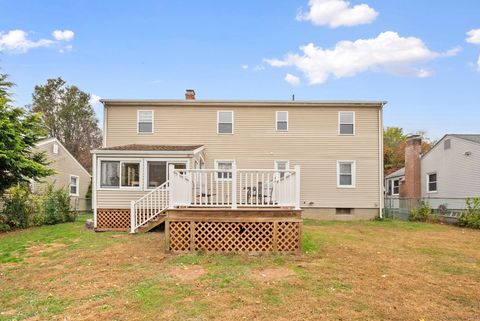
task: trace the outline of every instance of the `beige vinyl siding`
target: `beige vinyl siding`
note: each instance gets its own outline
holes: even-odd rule
[[[472,142],[452,136],[446,136],[430,151],[421,159],[421,181],[422,197],[441,198],[460,198],[480,196],[480,144]],[[437,192],[431,193],[427,193],[427,173],[432,173],[437,172]],[[451,149],[444,150],[443,143],[445,139],[451,139]],[[464,155],[467,151],[471,152],[470,156]],[[454,201],[450,201],[449,205],[453,206]],[[444,203],[448,203],[447,199]]]
[[[70,175],[75,175],[79,177],[79,193],[78,198],[85,198],[91,178],[84,168],[73,159],[73,156],[69,155],[65,148],[60,144],[58,144],[58,154],[53,154],[53,146],[56,142],[52,141],[37,147],[36,149],[40,151],[45,151],[47,155],[47,159],[52,163],[48,166],[55,170],[56,174],[41,180],[53,184],[55,188],[65,188],[69,193]],[[34,184],[34,192],[41,193],[45,186],[44,184],[36,182]]]
[[[288,106],[270,107],[246,107],[180,106],[172,107],[140,106],[136,107],[111,105],[106,107],[107,123],[106,147],[130,144],[180,144],[184,145],[199,144],[205,145],[205,159],[207,168],[214,168],[214,159],[235,159],[238,168],[273,168],[273,160],[290,160],[290,168],[301,164],[301,206],[335,207],[378,208],[380,191],[379,134],[379,107],[374,107]],[[356,188],[350,189],[337,188],[336,160],[356,160]],[[136,134],[136,114],[139,109],[154,109],[154,133],[149,135]],[[355,111],[355,136],[338,136],[338,111]],[[234,135],[217,134],[217,110],[232,110],[234,114]],[[276,111],[288,111],[289,125],[287,132],[276,132]],[[118,207],[114,201],[108,201],[98,192],[97,201],[99,207]]]

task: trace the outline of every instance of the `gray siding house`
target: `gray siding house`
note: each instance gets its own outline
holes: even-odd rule
[[[420,170],[418,176],[414,175],[408,179],[405,175],[405,168],[400,169],[390,174],[385,177],[386,198],[392,200],[393,204],[397,204],[396,199],[405,197],[402,194],[402,186],[406,180],[416,180],[415,184],[419,184],[420,188],[420,193],[417,198],[428,199],[433,209],[436,208],[441,204],[445,204],[450,209],[462,209],[465,205],[465,198],[474,197],[480,197],[480,134],[446,134],[429,151],[422,155],[409,155],[414,157],[412,158],[406,157],[406,167],[408,162],[420,162]]]
[[[438,198],[453,199],[480,196],[480,135],[469,135],[447,134],[428,152],[421,156],[421,196],[424,198]]]

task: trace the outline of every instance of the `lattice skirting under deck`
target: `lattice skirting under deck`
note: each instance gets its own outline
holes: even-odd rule
[[[97,209],[97,230],[111,230],[126,231],[130,230],[130,209],[107,209],[101,208],[103,209]]]
[[[300,250],[301,234],[301,220],[296,221],[253,222],[226,222],[204,221],[170,221],[166,230],[166,241],[167,250],[175,252],[195,251],[216,252],[294,252]]]

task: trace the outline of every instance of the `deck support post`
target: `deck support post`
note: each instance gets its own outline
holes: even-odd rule
[[[135,207],[135,201],[131,201],[131,206],[130,215],[131,219],[130,226],[130,233],[135,233],[135,224],[136,220],[135,218],[136,214]]]
[[[237,209],[237,168],[235,162],[233,162],[232,167],[232,171],[231,190],[231,208],[233,209]]]
[[[294,169],[295,171],[295,208],[296,210],[300,210],[300,182],[301,184],[300,175],[300,165],[295,165]]]

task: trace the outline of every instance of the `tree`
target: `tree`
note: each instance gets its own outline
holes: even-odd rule
[[[56,137],[69,151],[87,170],[91,170],[91,163],[90,150],[95,148],[101,146],[102,136],[94,111],[90,103],[90,95],[82,91],[77,86],[66,86],[66,82],[61,78],[55,79],[48,79],[46,84],[36,86],[33,95],[32,110],[36,112],[40,112],[48,133],[51,137]]]
[[[48,162],[44,153],[34,151],[35,144],[46,135],[40,121],[40,115],[35,113],[25,111],[23,108],[15,108],[10,105],[9,91],[14,84],[7,81],[7,75],[0,75],[0,76],[0,194],[3,194],[5,190],[19,183],[28,182],[33,179],[38,181],[40,178],[52,175],[55,172],[47,166]]]
[[[384,131],[384,171],[386,175],[397,170],[405,166],[405,148],[407,137],[409,135],[404,134],[403,128],[397,127],[387,127]],[[422,153],[427,152],[436,142],[431,140],[426,136],[426,131],[419,131],[416,133],[422,137]]]

